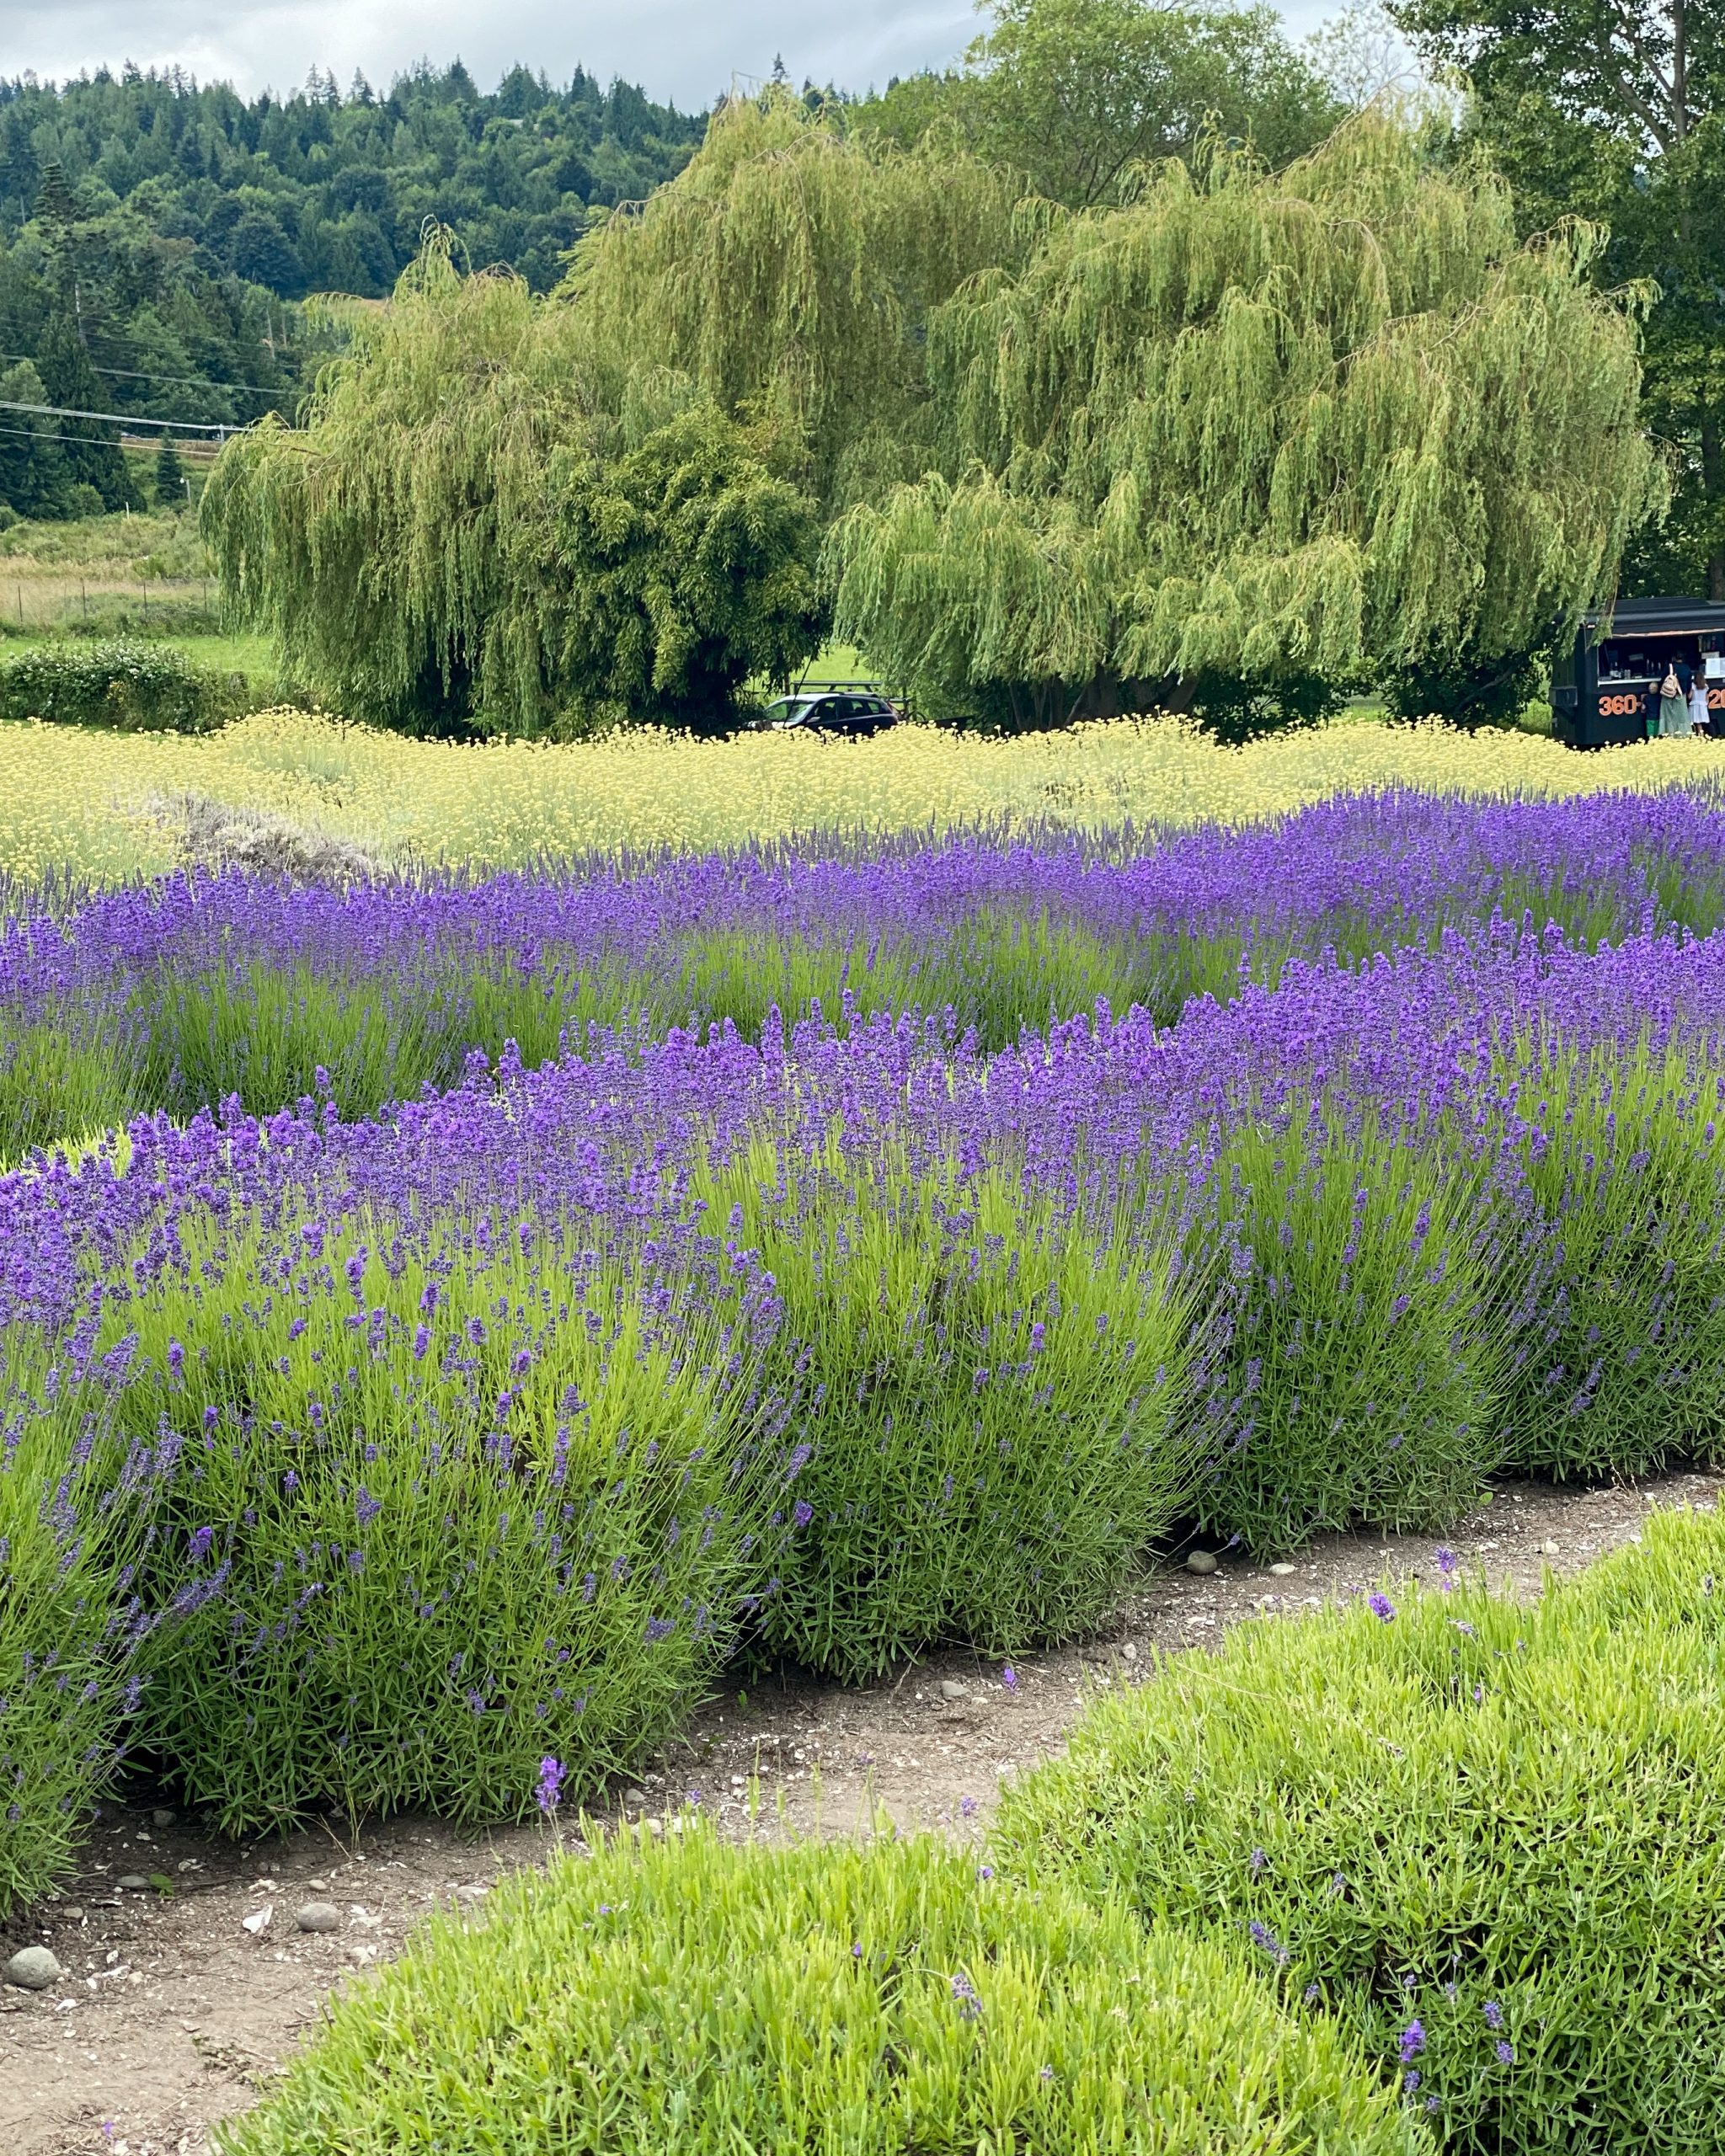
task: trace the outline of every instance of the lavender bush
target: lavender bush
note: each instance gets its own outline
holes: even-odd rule
[[[1650,1518],[1647,1550],[1629,1550],[1572,1582],[1552,1581],[1532,1607],[1438,1571],[1449,1592],[1371,1596],[1347,1610],[1235,1630],[1215,1657],[1184,1657],[1092,1705],[1066,1754],[1023,1779],[1005,1798],[993,1855],[1004,1876],[1125,1902],[1156,1926],[1207,1936],[1276,1986],[1290,2009],[1341,2025],[1400,2090],[1405,2112],[1465,2156],[1608,2156],[1625,2148],[1719,2149],[1724,2081],[1716,2029],[1722,1960],[1712,1913],[1725,1886],[1725,1850],[1715,1827],[1725,1792],[1725,1700],[1719,1654],[1725,1532],[1712,1515]]]
[[[555,1752],[577,1798],[662,1736],[690,1705],[782,1563],[792,1499],[750,1377],[778,1319],[772,1283],[746,1261],[717,1258],[689,1236],[591,1247],[543,1219],[411,1221],[361,1214],[184,1222],[171,1263],[106,1319],[83,1385],[64,1390],[57,1412],[68,1426],[90,1420],[115,1458],[149,1459],[158,1529],[138,1584],[162,1621],[147,1647],[137,1741],[171,1763],[190,1796],[234,1830],[286,1822],[318,1797],[335,1797],[354,1815],[418,1802],[461,1817],[496,1817],[526,1806],[537,1759]]]
[[[1156,1222],[1120,1218],[1103,1238],[1045,1199],[1027,1200],[996,1168],[962,1175],[951,1158],[921,1167],[897,1147],[850,1158],[836,1144],[820,1152],[756,1148],[696,1186],[772,1273],[783,1311],[772,1363],[801,1459],[797,1512],[803,1528],[763,1628],[768,1642],[807,1665],[860,1679],[933,1641],[956,1640],[996,1654],[1085,1632],[1103,1619],[1150,1542],[1172,1522],[1193,1481],[1186,1396],[1200,1276],[1175,1280]]]

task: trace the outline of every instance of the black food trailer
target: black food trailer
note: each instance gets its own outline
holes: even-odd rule
[[[1559,658],[1552,668],[1553,736],[1575,748],[1591,748],[1647,739],[1651,711],[1656,717],[1659,684],[1668,669],[1675,668],[1685,690],[1696,675],[1703,680],[1713,725],[1725,735],[1725,603],[1662,597],[1620,601],[1608,615],[1595,611],[1584,616],[1572,654]]]

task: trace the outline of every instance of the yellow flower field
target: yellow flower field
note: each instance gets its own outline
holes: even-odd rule
[[[165,870],[175,859],[175,839],[158,813],[163,798],[190,792],[269,812],[348,839],[392,866],[441,860],[490,867],[575,853],[706,848],[812,832],[925,830],[982,822],[1077,828],[1261,819],[1334,792],[1399,785],[1475,796],[1553,795],[1707,782],[1725,766],[1725,750],[1701,742],[1650,743],[1585,755],[1520,732],[1465,736],[1434,725],[1409,730],[1362,721],[1226,750],[1172,720],[1124,722],[996,742],[907,725],[857,744],[766,734],[697,744],[646,733],[576,746],[420,743],[295,712],[264,712],[211,736],[127,735],[30,724],[0,726],[0,873],[28,880],[54,873],[104,882]]]

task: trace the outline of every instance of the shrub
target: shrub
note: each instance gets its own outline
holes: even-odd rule
[[[1276,1132],[1247,1123],[1223,1139],[1214,1174],[1215,1216],[1207,1208],[1196,1232],[1201,1244],[1218,1234],[1229,1253],[1217,1345],[1206,1360],[1206,1439],[1195,1502],[1202,1523],[1265,1551],[1295,1546],[1318,1529],[1340,1529],[1361,1517],[1393,1527],[1438,1526],[1460,1512],[1499,1454],[1492,1395],[1493,1370],[1481,1321],[1483,1269],[1475,1258],[1471,1177],[1363,1119],[1352,1129],[1310,1120]]]
[[[1632,1043],[1600,1056],[1543,1049],[1544,1068],[1509,1067],[1519,1085],[1519,1163],[1529,1203],[1524,1235],[1530,1262],[1522,1269],[1505,1334],[1514,1350],[1502,1404],[1509,1466],[1559,1477],[1653,1472],[1671,1459],[1717,1457],[1725,1422],[1725,1146],[1716,1075],[1696,1066],[1696,1049],[1657,1051]]]
[[[1095,1701],[1065,1756],[1008,1793],[998,1828],[998,1859],[1032,1881],[1069,1874],[1097,1895],[1122,1894],[1147,1919],[1208,1935],[1277,1981],[1285,1999],[1329,2010],[1435,2121],[1450,2148],[1484,2156],[1589,2156],[1628,2148],[1716,2151],[1725,2146],[1717,2013],[1725,1962],[1716,1915],[1725,1885],[1725,1687],[1714,1581],[1725,1576],[1725,1533],[1712,1519],[1662,1524],[1655,1551],[1631,1553],[1597,1582],[1553,1584],[1533,1609],[1466,1588],[1236,1630],[1217,1656],[1168,1661],[1150,1683]]]
[[[1088,1913],[1061,1894],[1023,1895],[926,1840],[766,1851],[725,1844],[689,1819],[660,1844],[643,1834],[583,1862],[559,1854],[545,1876],[521,1876],[493,1892],[483,1924],[435,1918],[402,1961],[334,2005],[330,2025],[264,2106],[222,2129],[230,2156],[469,2156],[505,2146],[519,2156],[603,2148],[624,2156],[731,2156],[738,2150],[870,2151],[873,2156],[937,2156],[1022,2149],[1048,2156],[1418,2156],[1425,2139],[1327,2030],[1284,2019],[1259,1986],[1205,1948],[1169,1936],[1140,1940],[1118,1912]]]
[[[120,640],[105,642],[67,639],[0,662],[0,717],[115,728],[123,730],[200,732],[220,727],[248,707],[243,677],[223,677],[195,667],[183,652],[171,646]]]
[[[862,1158],[835,1140],[811,1156],[761,1140],[697,1190],[772,1277],[783,1310],[776,1382],[792,1407],[787,1432],[809,1455],[796,1483],[804,1526],[766,1621],[769,1641],[809,1666],[858,1680],[934,1641],[958,1641],[1001,1655],[1081,1633],[1103,1621],[1150,1543],[1178,1513],[1192,1471],[1180,1434],[1193,1294],[1170,1285],[1166,1257],[1128,1216],[1095,1236],[1018,1189],[1008,1171],[960,1178],[949,1163],[916,1164],[901,1145]]]
[[[39,1898],[72,1866],[92,1806],[116,1770],[137,1701],[138,1678],[135,1656],[142,1629],[120,1547],[104,1529],[85,1461],[58,1449],[41,1408],[39,1364],[29,1369],[39,1387],[28,1387],[24,1354],[11,1348],[8,1391],[0,1404],[0,1921]]]
[[[60,1418],[68,1431],[95,1416],[109,1471],[143,1454],[163,1486],[156,1541],[139,1588],[162,1622],[148,1641],[139,1742],[228,1829],[284,1823],[323,1798],[356,1815],[419,1802],[462,1819],[504,1816],[530,1805],[537,1759],[557,1753],[579,1796],[663,1737],[696,1698],[778,1560],[772,1490],[751,1473],[739,1368],[752,1329],[773,1322],[772,1287],[748,1266],[714,1267],[686,1236],[633,1257],[617,1237],[595,1249],[554,1222],[450,1219],[425,1230],[365,1210],[328,1221],[294,1207],[276,1235],[248,1220],[182,1219],[172,1263],[104,1321],[86,1384],[66,1390]]]

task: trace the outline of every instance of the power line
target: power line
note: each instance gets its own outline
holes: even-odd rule
[[[48,440],[85,446],[92,446],[91,438],[87,436],[74,437],[44,430],[9,426],[0,423],[0,434],[24,437],[35,440]],[[179,446],[180,453],[194,459],[214,456],[215,445],[199,443],[183,443]]]
[[[188,433],[212,434],[223,437],[243,430],[232,423],[201,423],[156,419],[134,414],[124,414],[0,400],[0,410],[88,420],[133,427],[152,427]]]
[[[272,398],[294,393],[295,385],[290,384],[276,390],[245,383],[217,382],[209,378],[164,376],[146,371],[99,366],[91,362],[93,372],[113,377],[142,380],[172,386],[185,386],[243,392]],[[36,355],[0,354],[0,360],[36,364]]]

